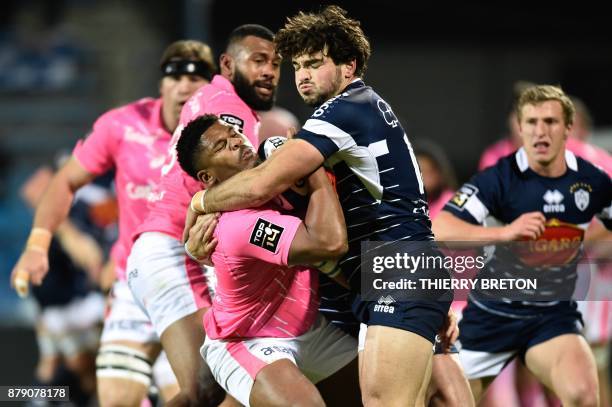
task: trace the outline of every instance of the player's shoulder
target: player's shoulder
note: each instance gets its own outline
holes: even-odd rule
[[[161,100],[149,97],[144,97],[133,102],[116,107],[109,110],[99,117],[98,122],[122,122],[146,119],[150,118],[152,113],[160,102]]]
[[[480,171],[475,175],[473,180],[477,180],[481,183],[488,183],[507,184],[520,177],[522,165],[520,155],[517,155],[518,152],[514,152],[501,158],[494,164]]]
[[[376,94],[360,80],[350,84],[344,91],[328,100],[319,106],[312,114],[309,118],[329,122],[338,126],[345,124],[353,124],[362,120],[367,121],[369,116],[373,114],[371,107],[375,100]]]
[[[573,156],[573,160],[575,160],[575,171],[581,174],[598,178],[605,179],[610,179],[609,175],[605,171],[605,170],[591,162],[576,155],[566,150],[566,158],[569,154],[570,157]]]
[[[603,191],[609,191],[612,181],[609,175],[601,168],[595,165],[589,161],[570,153],[574,157],[575,161],[574,167],[573,169],[569,162],[567,166],[574,170],[578,179],[586,181],[598,190]]]

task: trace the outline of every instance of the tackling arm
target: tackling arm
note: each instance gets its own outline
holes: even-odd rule
[[[201,200],[194,199],[195,208],[199,211],[209,213],[214,212],[236,210],[260,206],[287,189],[297,181],[307,177],[323,164],[324,157],[314,146],[303,140],[296,139],[289,140],[268,159],[257,167],[239,173],[206,193],[204,208],[196,206]]]

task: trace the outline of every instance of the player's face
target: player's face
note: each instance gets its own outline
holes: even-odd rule
[[[280,75],[280,66],[281,58],[275,51],[273,43],[258,37],[252,36],[247,36],[241,42],[242,47],[239,53],[236,57],[231,79],[237,93],[245,103],[255,110],[270,110],[274,103],[276,91]]]
[[[163,116],[167,126],[172,127],[167,129],[173,132],[178,123],[182,107],[193,94],[202,86],[209,83],[206,79],[196,75],[181,75],[179,76],[164,76],[160,85],[160,93],[162,101]]]
[[[308,106],[318,106],[327,100],[337,95],[341,90],[343,77],[341,67],[335,64],[331,58],[326,56],[321,52],[310,54],[304,54],[294,57],[292,62],[295,72],[295,81],[298,92]]]
[[[570,126],[565,123],[562,107],[560,101],[553,100],[534,105],[529,104],[522,107],[521,112],[521,119],[519,125],[523,145],[531,162],[534,162],[541,166],[549,166],[551,163],[564,160],[564,150]]]
[[[209,128],[205,133],[203,137],[204,141],[207,166],[207,170],[219,181],[223,181],[228,178],[245,169],[254,167],[257,157],[253,149],[248,143],[246,137],[231,126],[222,121],[218,121]]]

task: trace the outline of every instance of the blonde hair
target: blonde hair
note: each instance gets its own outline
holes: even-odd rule
[[[572,125],[574,121],[575,109],[574,105],[569,96],[565,94],[559,86],[545,85],[536,85],[524,89],[520,95],[516,107],[516,111],[519,122],[522,118],[522,108],[526,105],[537,105],[547,101],[558,101],[562,107],[564,119],[566,125]]]

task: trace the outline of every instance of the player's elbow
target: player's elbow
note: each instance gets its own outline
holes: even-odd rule
[[[343,257],[348,251],[348,243],[346,238],[340,238],[336,239],[329,239],[321,243],[322,253],[322,260],[337,260]]]
[[[330,255],[331,255],[333,259],[338,259],[344,256],[348,251],[348,243],[345,241],[340,241],[330,246]]]

